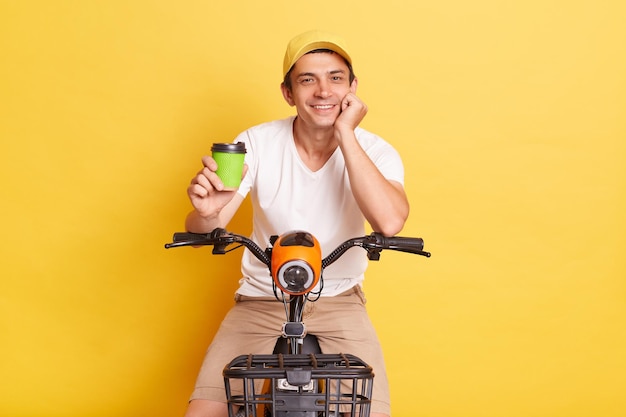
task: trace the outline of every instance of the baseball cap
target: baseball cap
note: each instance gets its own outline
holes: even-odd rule
[[[299,58],[311,51],[319,49],[326,49],[331,50],[337,53],[347,60],[350,65],[352,64],[351,58],[347,51],[344,39],[334,34],[318,30],[312,30],[303,33],[295,37],[288,43],[283,64],[283,78],[289,71]]]

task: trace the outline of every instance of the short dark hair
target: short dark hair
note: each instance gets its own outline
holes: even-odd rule
[[[283,85],[289,90],[293,89],[292,88],[291,78],[290,77],[292,72],[295,65],[289,70],[285,76],[283,81]],[[351,64],[344,58],[338,54],[343,60],[348,67],[349,71],[349,83],[351,84],[356,77]],[[329,53],[334,54],[337,53],[329,49],[314,49],[306,54],[317,53]]]

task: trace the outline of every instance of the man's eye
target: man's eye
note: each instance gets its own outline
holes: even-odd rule
[[[311,83],[313,82],[313,78],[301,78],[300,81],[300,83],[305,84]]]

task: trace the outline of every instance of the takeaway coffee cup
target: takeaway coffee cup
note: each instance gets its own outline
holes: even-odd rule
[[[224,185],[224,190],[237,190],[240,184],[242,178],[245,154],[246,150],[244,143],[214,143],[211,149],[213,158],[216,162],[218,166],[216,173],[220,178]]]

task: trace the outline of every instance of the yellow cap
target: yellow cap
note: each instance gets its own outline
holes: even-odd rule
[[[331,50],[337,53],[347,60],[351,66],[352,62],[345,46],[345,41],[337,35],[317,30],[313,30],[301,34],[293,38],[287,46],[283,66],[283,78],[289,71],[299,58],[307,53],[317,49],[326,49]]]

